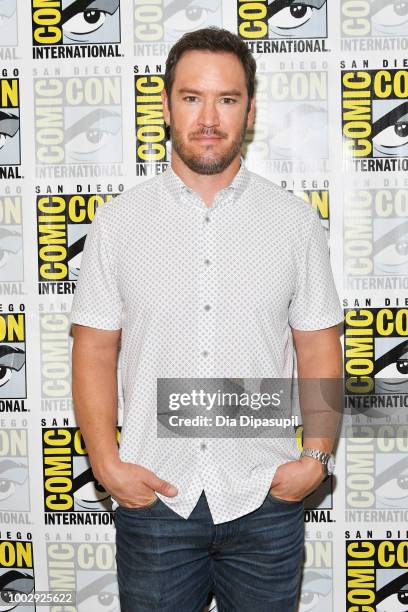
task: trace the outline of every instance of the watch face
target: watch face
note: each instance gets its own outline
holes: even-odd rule
[[[335,464],[334,458],[331,456],[330,456],[327,463],[327,470],[328,474],[332,474],[334,472]]]

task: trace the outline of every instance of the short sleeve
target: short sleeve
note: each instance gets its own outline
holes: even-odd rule
[[[300,330],[309,331],[322,329],[336,325],[344,320],[344,316],[337,292],[332,272],[328,246],[324,230],[315,211],[311,208],[309,231],[305,240],[298,247],[302,252],[298,258],[295,291],[289,306],[289,314],[288,319],[291,327]]]
[[[122,311],[122,303],[117,284],[119,278],[113,273],[111,260],[112,256],[110,245],[103,230],[103,215],[99,214],[102,211],[98,208],[88,231],[82,256],[80,270],[72,305],[70,318],[71,322],[100,329],[111,330],[121,329]]]

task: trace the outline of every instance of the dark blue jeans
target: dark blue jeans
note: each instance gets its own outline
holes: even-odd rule
[[[303,502],[287,502],[268,495],[258,509],[234,520],[214,525],[204,491],[188,520],[182,518],[158,498],[149,506],[137,509],[120,506],[115,510],[116,538],[116,556],[121,612],[202,612],[207,603],[210,590],[216,596],[218,612],[295,612],[297,608],[304,542]]]

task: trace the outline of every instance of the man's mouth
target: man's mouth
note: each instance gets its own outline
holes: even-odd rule
[[[210,141],[211,140],[220,140],[222,137],[214,135],[201,135],[194,138],[196,140]]]

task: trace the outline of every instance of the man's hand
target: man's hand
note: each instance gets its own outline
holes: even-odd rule
[[[168,482],[159,478],[151,471],[138,464],[124,462],[118,459],[110,464],[101,474],[94,474],[97,479],[119,504],[131,508],[139,508],[149,505],[157,498],[155,491],[163,495],[171,497],[177,495],[178,491],[176,487]]]
[[[288,501],[300,501],[318,487],[324,479],[326,474],[323,465],[316,459],[309,457],[303,457],[298,460],[290,461],[280,465],[276,471],[270,489],[271,494]]]

